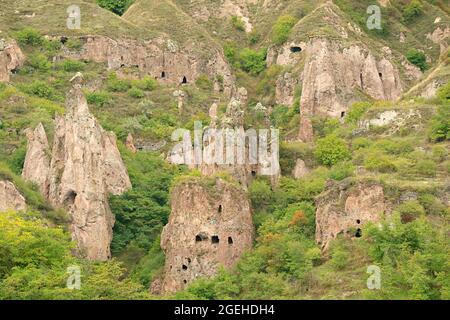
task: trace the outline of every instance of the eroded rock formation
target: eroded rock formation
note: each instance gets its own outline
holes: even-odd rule
[[[32,170],[26,167],[24,171],[24,178],[39,183],[44,183],[48,180],[48,185],[41,186],[41,190],[48,190],[48,198],[53,205],[66,208],[71,218],[70,229],[73,238],[77,243],[81,255],[93,260],[107,260],[110,256],[110,243],[112,239],[112,228],[114,224],[114,218],[108,204],[108,194],[118,195],[131,188],[131,184],[125,167],[117,147],[114,134],[104,131],[95,118],[89,111],[87,102],[81,89],[82,74],[77,74],[72,80],[73,86],[67,96],[65,116],[56,118],[53,148],[47,178],[45,174],[45,159],[46,147],[43,130],[39,125],[34,134],[30,137],[26,164],[40,163],[42,171]]]
[[[376,183],[353,182],[348,180],[345,180],[340,183],[329,181],[326,190],[316,198],[316,241],[323,249],[327,249],[329,242],[340,234],[342,234],[353,237],[360,237],[364,231],[363,230],[364,224],[370,221],[373,222],[379,221],[383,213],[387,212],[388,206],[384,196],[383,187]]]
[[[4,180],[0,180],[0,212],[9,211],[7,210],[21,211],[26,209],[25,199],[20,193],[12,182]]]
[[[344,116],[351,103],[360,99],[354,90],[363,91],[374,99],[385,100],[394,100],[401,96],[402,86],[399,73],[392,63],[386,58],[377,58],[367,50],[357,45],[352,45],[348,47],[343,47],[338,43],[322,38],[317,38],[310,41],[305,51],[305,67],[303,71],[303,78],[302,93],[300,105],[302,118],[299,139],[308,142],[312,140],[311,116],[322,116],[339,118]]]
[[[231,96],[234,89],[234,78],[222,52],[217,49],[209,54],[207,58],[198,56],[193,48],[186,47],[180,48],[178,44],[169,39],[157,38],[150,41],[142,42],[130,39],[113,39],[103,36],[92,35],[78,38],[82,43],[82,48],[78,50],[72,50],[65,48],[65,56],[78,59],[85,59],[97,62],[106,62],[109,69],[118,70],[125,68],[133,69],[137,72],[137,76],[150,75],[162,83],[175,84],[195,83],[196,79],[201,75],[207,75],[214,83],[214,88],[219,91],[223,91],[225,95]]]
[[[50,150],[46,134],[41,122],[34,130],[28,129],[25,132],[28,140],[27,149],[22,175],[25,180],[33,182],[38,185],[42,194],[47,198],[49,194],[49,181],[50,159]]]
[[[213,186],[199,180],[182,182],[173,189],[171,198],[172,210],[168,224],[164,227],[161,238],[161,246],[165,252],[166,258],[164,277],[160,285],[157,281],[153,286],[155,293],[168,293],[181,290],[188,284],[200,277],[209,277],[215,275],[220,265],[227,267],[234,265],[244,252],[252,246],[254,231],[250,204],[245,191],[218,178]]]
[[[16,41],[12,40],[7,42],[3,39],[0,39],[0,82],[5,82],[9,81],[11,72],[15,72],[18,68],[22,66],[25,60],[25,57],[21,50],[17,44]]]

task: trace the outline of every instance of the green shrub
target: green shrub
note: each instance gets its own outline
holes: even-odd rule
[[[335,180],[340,181],[348,177],[352,176],[355,169],[355,166],[349,161],[345,162],[341,162],[337,164],[332,167],[329,175],[331,179]]]
[[[62,61],[61,64],[62,69],[67,72],[77,72],[82,71],[85,65],[83,62],[72,60],[67,59],[67,60]]]
[[[339,162],[350,158],[351,154],[347,145],[344,140],[334,135],[330,135],[317,141],[317,145],[314,151],[314,155],[317,160],[321,163],[325,165],[331,166]]]
[[[413,20],[414,18],[418,17],[422,14],[423,10],[423,7],[420,0],[411,0],[405,7],[403,11],[403,17],[404,21],[408,23],[409,22]]]
[[[15,36],[19,43],[23,45],[27,45],[38,46],[43,44],[44,40],[44,39],[37,30],[27,27],[15,33]]]
[[[392,160],[389,156],[374,152],[375,153],[371,153],[365,158],[364,163],[365,168],[372,171],[377,171],[381,173],[389,173],[396,172],[398,169],[394,162]]]
[[[354,124],[358,122],[364,114],[371,106],[372,105],[368,102],[356,102],[358,103],[353,103],[347,113],[345,120],[347,123],[351,123]]]
[[[96,0],[97,4],[101,7],[110,11],[118,15],[123,15],[124,12],[133,4],[134,0]]]
[[[235,15],[231,17],[231,22],[233,26],[236,30],[243,31],[245,31],[245,24],[241,17],[235,16]]]
[[[275,44],[280,45],[281,45],[285,42],[286,42],[289,37],[290,33],[296,22],[296,20],[293,16],[287,15],[283,15],[278,18],[274,25],[272,29],[272,40]]]
[[[56,94],[54,89],[45,82],[43,81],[38,80],[34,80],[33,82],[28,84],[22,85],[22,89],[25,93],[37,96],[38,97],[48,99],[52,99]]]
[[[432,177],[436,176],[437,167],[434,161],[424,159],[426,160],[420,160],[416,163],[415,168],[417,173],[421,175],[426,176]]]
[[[437,93],[438,98],[442,101],[443,104],[450,104],[450,81],[444,85],[440,87]],[[450,55],[450,50],[449,53]]]
[[[64,45],[68,48],[72,50],[74,50],[78,51],[82,49],[83,45],[81,41],[79,39],[75,38],[69,38]]]
[[[157,86],[157,81],[153,78],[149,76],[145,76],[144,78],[138,80],[134,80],[132,81],[132,85],[142,90],[149,91],[150,91],[154,90]]]
[[[200,75],[196,80],[196,86],[204,90],[212,90],[213,88],[213,84],[212,82],[207,75]]]
[[[267,50],[263,48],[258,51],[253,50],[249,48],[244,48],[239,55],[239,61],[243,70],[253,75],[257,75],[263,71],[266,67],[266,60]]]
[[[141,89],[134,87],[133,87],[129,89],[127,93],[130,97],[137,98],[143,98],[145,96],[143,91]]]
[[[348,265],[349,259],[349,253],[341,244],[342,239],[341,241],[337,240],[332,246],[330,252],[331,250],[331,257],[332,257],[330,262],[333,267],[338,270],[342,270],[343,269]]]
[[[402,222],[406,223],[414,220],[421,216],[425,216],[425,210],[423,206],[418,201],[414,200],[412,201],[408,201],[401,204],[394,209],[394,211],[399,213],[401,217]]]
[[[47,71],[51,68],[51,64],[46,56],[38,53],[39,54],[34,54],[30,55],[27,63],[34,69],[36,70],[43,71]]]
[[[420,195],[418,201],[419,199],[420,204],[424,207],[427,213],[427,214],[438,215],[445,215],[447,209],[446,207],[441,201],[431,194],[423,194],[421,195]]]
[[[261,209],[270,204],[273,194],[273,190],[272,192],[270,185],[266,181],[261,179],[258,179],[253,181],[249,188],[249,196],[252,203],[252,207],[256,209]]]
[[[113,92],[126,92],[131,86],[130,81],[119,79],[115,73],[110,73],[107,79],[106,84],[107,90]]]
[[[110,103],[112,99],[109,93],[103,91],[99,91],[97,92],[90,92],[86,93],[86,98],[88,103],[91,104],[95,105],[98,107],[102,107]]]
[[[437,145],[432,148],[432,153],[433,159],[437,162],[442,162],[445,160],[449,153],[448,149],[445,146],[441,145]]]
[[[426,57],[424,53],[415,49],[410,49],[406,54],[406,59],[407,57],[408,61],[420,68],[421,71],[426,71],[424,70],[428,69],[428,65],[426,61]]]
[[[450,140],[450,103],[448,104],[439,105],[438,109],[437,114],[433,117],[429,135],[430,140],[437,142],[448,140]]]
[[[261,38],[261,37],[260,33],[254,30],[248,34],[248,39],[250,43],[251,44],[253,45],[259,42]]]

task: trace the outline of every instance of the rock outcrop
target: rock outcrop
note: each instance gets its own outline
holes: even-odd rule
[[[22,211],[26,209],[26,204],[25,199],[20,193],[12,182],[3,180],[0,180],[0,212],[11,210],[16,211]]]
[[[301,113],[301,126],[299,138],[308,143],[312,138],[312,132],[311,117],[316,116],[322,116],[339,118],[344,116],[351,103],[360,100],[355,91],[361,91],[375,99],[384,100],[394,100],[400,97],[402,90],[402,86],[399,73],[392,63],[386,58],[377,59],[371,52],[357,45],[352,45],[348,47],[342,47],[339,43],[323,38],[317,38],[310,41],[305,51],[305,67],[303,71],[303,78],[302,93],[300,105]]]
[[[50,159],[50,150],[46,134],[41,122],[34,130],[28,129],[25,132],[28,140],[27,149],[22,175],[25,180],[36,183],[39,187],[42,194],[47,198],[49,194],[49,181]]]
[[[11,72],[15,72],[18,68],[22,66],[25,60],[25,57],[20,48],[17,44],[16,41],[12,40],[7,42],[3,39],[0,39],[0,82],[5,82],[9,81]]]
[[[108,204],[108,194],[118,195],[131,188],[131,184],[127,172],[116,145],[116,139],[113,133],[106,132],[89,111],[87,101],[81,89],[82,74],[77,74],[72,80],[73,86],[67,97],[65,116],[57,117],[55,121],[55,129],[53,146],[50,165],[48,172],[48,177],[45,177],[45,159],[43,155],[46,147],[41,128],[36,129],[28,147],[31,153],[27,155],[26,164],[41,163],[43,170],[40,177],[38,171],[24,170],[24,178],[38,183],[48,181],[48,186],[41,186],[41,190],[48,190],[48,198],[53,205],[66,208],[71,218],[70,229],[72,237],[77,243],[80,255],[93,260],[107,260],[110,256],[110,243],[112,239],[112,230],[114,223],[114,218]]]
[[[187,47],[180,48],[178,44],[170,39],[158,38],[145,42],[129,39],[113,39],[103,36],[92,35],[78,38],[82,43],[82,48],[78,50],[72,50],[64,47],[64,56],[79,59],[85,59],[97,62],[106,62],[109,69],[120,70],[124,68],[133,69],[137,72],[137,76],[149,75],[161,82],[167,84],[181,84],[194,83],[200,75],[207,75],[214,83],[214,88],[219,91],[223,91],[225,95],[231,96],[234,89],[234,78],[222,52],[217,49],[206,57],[201,57],[194,52],[195,47],[191,48]]]
[[[210,277],[216,274],[220,265],[227,267],[234,265],[244,252],[252,247],[254,232],[250,203],[245,192],[240,188],[218,179],[213,186],[197,180],[182,182],[173,189],[171,199],[172,209],[168,224],[164,227],[161,238],[161,244],[166,256],[163,284],[156,283],[152,286],[155,293],[168,293],[180,290],[199,277]]]
[[[376,183],[353,183],[347,180],[337,183],[332,181],[328,182],[326,190],[316,198],[316,241],[323,249],[327,249],[330,241],[335,238],[340,234],[353,237],[358,237],[362,236],[364,224],[370,221],[373,222],[379,221],[382,214],[387,212],[388,206],[384,196],[383,187]]]

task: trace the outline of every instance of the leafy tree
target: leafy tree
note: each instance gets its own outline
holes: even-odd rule
[[[410,62],[418,67],[423,71],[427,70],[428,69],[428,65],[426,61],[426,57],[424,53],[415,49],[411,49],[407,52],[406,57],[408,60]]]
[[[423,11],[423,7],[421,1],[419,0],[411,0],[405,7],[403,11],[403,17],[404,21],[408,23],[409,22],[413,20],[415,18],[421,15]]]
[[[283,15],[278,18],[274,25],[272,29],[272,40],[275,44],[280,45],[281,45],[285,42],[286,42],[289,37],[290,33],[296,22],[296,20],[293,16],[287,15]]]
[[[266,67],[266,59],[267,49],[261,49],[258,51],[249,48],[245,48],[240,52],[239,57],[240,64],[243,70],[253,75],[257,75],[263,71]]]
[[[96,0],[97,4],[101,7],[110,11],[118,15],[123,15],[128,8],[133,4],[134,0]]]
[[[344,140],[334,135],[330,135],[317,141],[317,145],[315,149],[314,154],[317,160],[321,163],[325,165],[331,166],[339,162],[350,158],[351,155],[348,146]]]

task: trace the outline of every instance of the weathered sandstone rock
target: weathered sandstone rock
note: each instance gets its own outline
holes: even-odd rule
[[[28,129],[25,132],[28,140],[27,149],[22,175],[25,180],[36,183],[39,187],[42,194],[47,198],[49,193],[49,181],[50,159],[50,150],[46,134],[41,122],[34,130]]]
[[[72,80],[73,86],[67,97],[65,116],[56,117],[54,139],[50,167],[47,179],[45,169],[45,145],[43,129],[40,125],[29,138],[30,143],[28,147],[27,164],[41,163],[42,172],[32,170],[27,167],[24,171],[24,177],[32,181],[44,184],[48,180],[48,187],[41,185],[41,190],[48,190],[48,198],[53,205],[66,208],[71,218],[71,222],[69,228],[73,238],[77,243],[81,255],[93,260],[107,260],[110,256],[110,244],[112,237],[112,228],[114,224],[114,219],[108,204],[108,194],[118,195],[131,188],[131,184],[125,167],[118,150],[114,134],[104,131],[95,118],[89,111],[87,101],[81,89],[82,74],[77,74]]]
[[[163,281],[160,289],[162,293],[174,292],[182,289],[194,280],[200,277],[210,277],[216,274],[220,265],[227,267],[234,265],[244,252],[252,246],[254,231],[250,204],[245,191],[240,188],[218,179],[213,186],[204,184],[200,181],[188,181],[180,184],[173,189],[171,198],[172,210],[168,224],[164,227],[161,238],[161,246],[165,252],[166,258]]]
[[[370,221],[375,222],[379,220],[382,214],[386,212],[388,208],[384,195],[383,187],[375,183],[357,183],[353,184],[345,179],[342,183],[329,182],[325,191],[316,198],[316,241],[323,249],[327,249],[329,242],[340,234],[342,234],[353,237],[360,237],[364,231],[363,230],[364,224]]]
[[[10,77],[10,73],[13,72],[23,65],[24,61],[25,61],[25,57],[21,50],[17,44],[16,41],[12,40],[7,42],[0,38],[0,82],[5,82],[9,81]]]
[[[10,181],[0,180],[0,212],[9,211],[7,210],[21,211],[26,209],[25,199],[16,188],[14,184]]]

